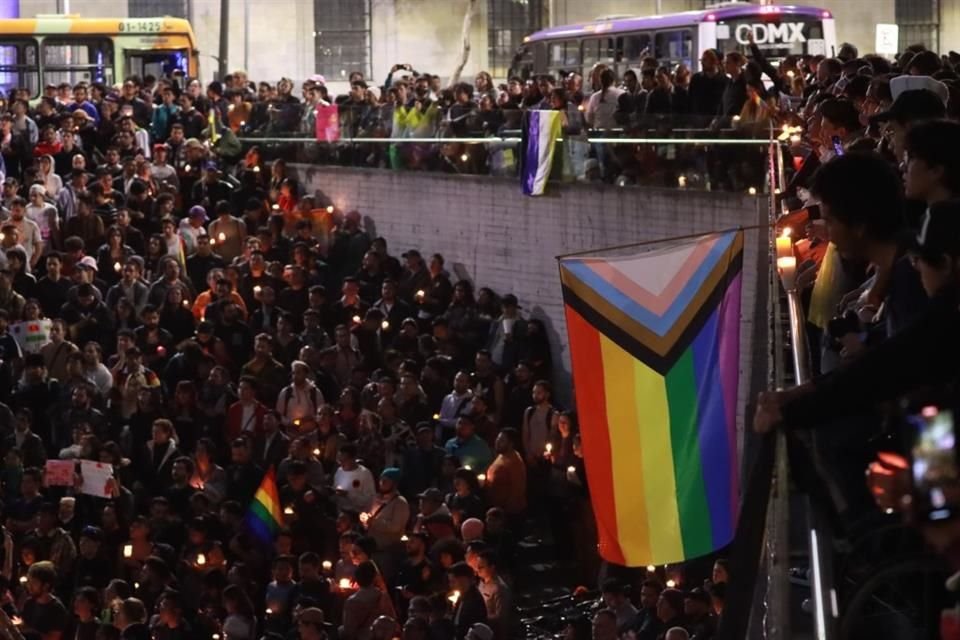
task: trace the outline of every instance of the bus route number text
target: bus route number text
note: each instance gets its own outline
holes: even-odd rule
[[[155,20],[128,20],[119,22],[118,32],[123,33],[159,33],[162,29],[162,22]]]

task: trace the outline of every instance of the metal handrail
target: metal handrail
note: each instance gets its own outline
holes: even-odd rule
[[[401,144],[405,143],[428,144],[448,144],[452,143],[471,144],[495,144],[499,143],[516,144],[523,140],[519,137],[448,137],[362,138],[344,137],[331,141],[320,141],[313,137],[253,137],[245,136],[237,139],[243,144],[272,143],[357,144]],[[580,138],[574,137],[568,139],[595,144],[649,144],[702,145],[767,145],[769,140],[750,138],[746,139],[734,138],[619,138],[597,137]],[[564,137],[556,140],[563,141]]]

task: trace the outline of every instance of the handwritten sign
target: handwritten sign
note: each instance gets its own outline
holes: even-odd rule
[[[110,486],[113,475],[113,468],[111,464],[97,462],[93,461],[83,460],[81,463],[81,468],[82,484],[80,488],[81,493],[98,497],[107,498],[111,497]]]
[[[39,353],[42,347],[50,341],[49,335],[52,322],[50,319],[39,319],[41,320],[22,321],[14,323],[10,325],[9,331],[16,341],[24,353]]]
[[[47,460],[45,466],[45,482],[47,486],[73,486],[75,463],[73,460]]]

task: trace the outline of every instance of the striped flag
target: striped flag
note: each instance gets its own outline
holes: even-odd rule
[[[264,476],[247,512],[245,521],[251,533],[265,544],[273,544],[275,535],[281,525],[282,515],[279,496],[274,469],[271,467]]]
[[[557,138],[562,134],[562,123],[560,111],[537,110],[527,112],[522,146],[521,163],[521,174],[523,194],[534,196],[543,194],[552,168]]]
[[[739,231],[705,236],[629,256],[564,258],[559,261],[578,412],[581,422],[587,476],[598,527],[599,549],[602,558],[628,567],[673,563],[704,555],[729,543],[734,536],[739,490],[736,437],[736,409],[738,378],[741,277],[743,234]]]

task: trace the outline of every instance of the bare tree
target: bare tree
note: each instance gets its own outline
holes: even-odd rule
[[[461,74],[469,59],[471,49],[470,38],[470,31],[472,23],[472,19],[477,7],[478,0],[467,0],[462,30],[462,48],[459,60],[451,76],[449,84],[451,87],[459,82]]]

